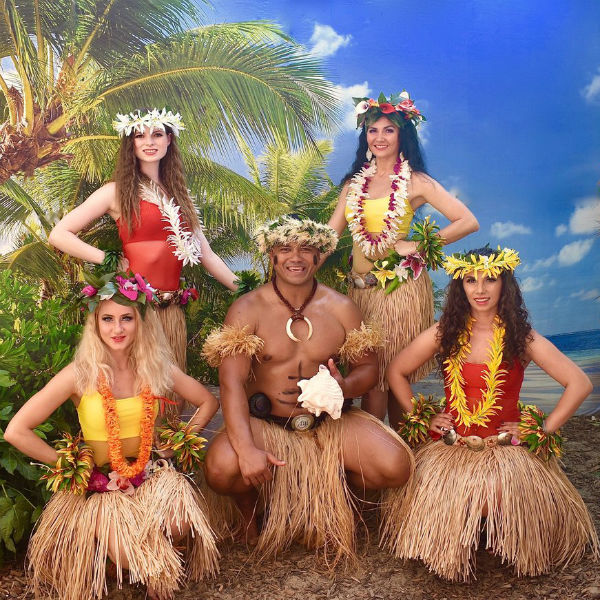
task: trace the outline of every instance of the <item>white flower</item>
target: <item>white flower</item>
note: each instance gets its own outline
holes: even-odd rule
[[[369,108],[369,104],[368,101],[360,101],[355,107],[355,113],[358,115],[365,113]]]
[[[408,279],[409,274],[409,270],[406,268],[402,267],[399,265],[397,265],[394,270],[394,272],[400,281],[401,282],[402,282]]]
[[[404,100],[406,100],[410,99],[409,93],[405,90],[403,90],[398,96]]]

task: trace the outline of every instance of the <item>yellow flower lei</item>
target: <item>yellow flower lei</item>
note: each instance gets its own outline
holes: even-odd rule
[[[468,410],[464,387],[465,381],[462,375],[462,369],[465,358],[470,352],[471,348],[470,340],[474,319],[469,317],[464,331],[459,335],[458,342],[460,346],[459,351],[444,362],[447,379],[450,390],[450,405],[458,413],[458,423],[468,427],[475,425],[484,426],[489,422],[491,416],[497,413],[501,408],[496,405],[496,400],[501,396],[502,392],[500,385],[508,371],[500,368],[503,356],[505,328],[500,318],[497,314],[494,321],[493,337],[488,351],[487,370],[483,376],[486,388],[482,390],[482,399],[478,406],[472,411]]]
[[[490,277],[497,278],[502,271],[513,271],[520,263],[518,252],[508,248],[501,249],[499,246],[496,253],[489,256],[457,253],[446,257],[443,266],[448,275],[452,275],[453,279],[462,278],[468,273],[473,272],[476,280],[479,272]]]

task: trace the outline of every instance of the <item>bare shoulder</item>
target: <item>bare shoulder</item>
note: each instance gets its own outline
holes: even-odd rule
[[[235,300],[228,310],[225,320],[225,324],[242,326],[249,325],[255,330],[258,322],[258,317],[261,313],[264,314],[264,310],[269,304],[266,293],[265,284]]]
[[[357,305],[347,296],[323,284],[319,284],[318,292],[320,300],[327,306],[328,310],[340,320],[347,330],[355,328],[362,320],[362,315]]]

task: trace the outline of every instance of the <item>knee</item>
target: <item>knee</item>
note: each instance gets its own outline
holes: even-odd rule
[[[211,488],[218,493],[227,493],[233,486],[236,480],[239,476],[239,468],[238,457],[234,450],[226,445],[222,444],[219,447],[211,446],[206,455],[204,468],[206,481]]]
[[[401,487],[406,484],[411,474],[411,458],[408,450],[399,445],[383,457],[379,467],[379,475],[381,479],[381,488],[396,488]]]

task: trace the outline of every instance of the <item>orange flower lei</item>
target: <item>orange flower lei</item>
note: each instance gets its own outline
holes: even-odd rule
[[[120,429],[116,407],[116,402],[112,392],[105,379],[101,378],[98,384],[98,391],[102,397],[105,416],[105,421],[108,434],[108,452],[111,468],[121,476],[130,479],[134,477],[143,471],[150,457],[153,438],[154,422],[154,407],[155,399],[152,394],[149,386],[144,386],[140,394],[143,401],[143,412],[140,427],[140,445],[137,459],[133,463],[129,463],[122,453],[122,445],[120,437]]]

